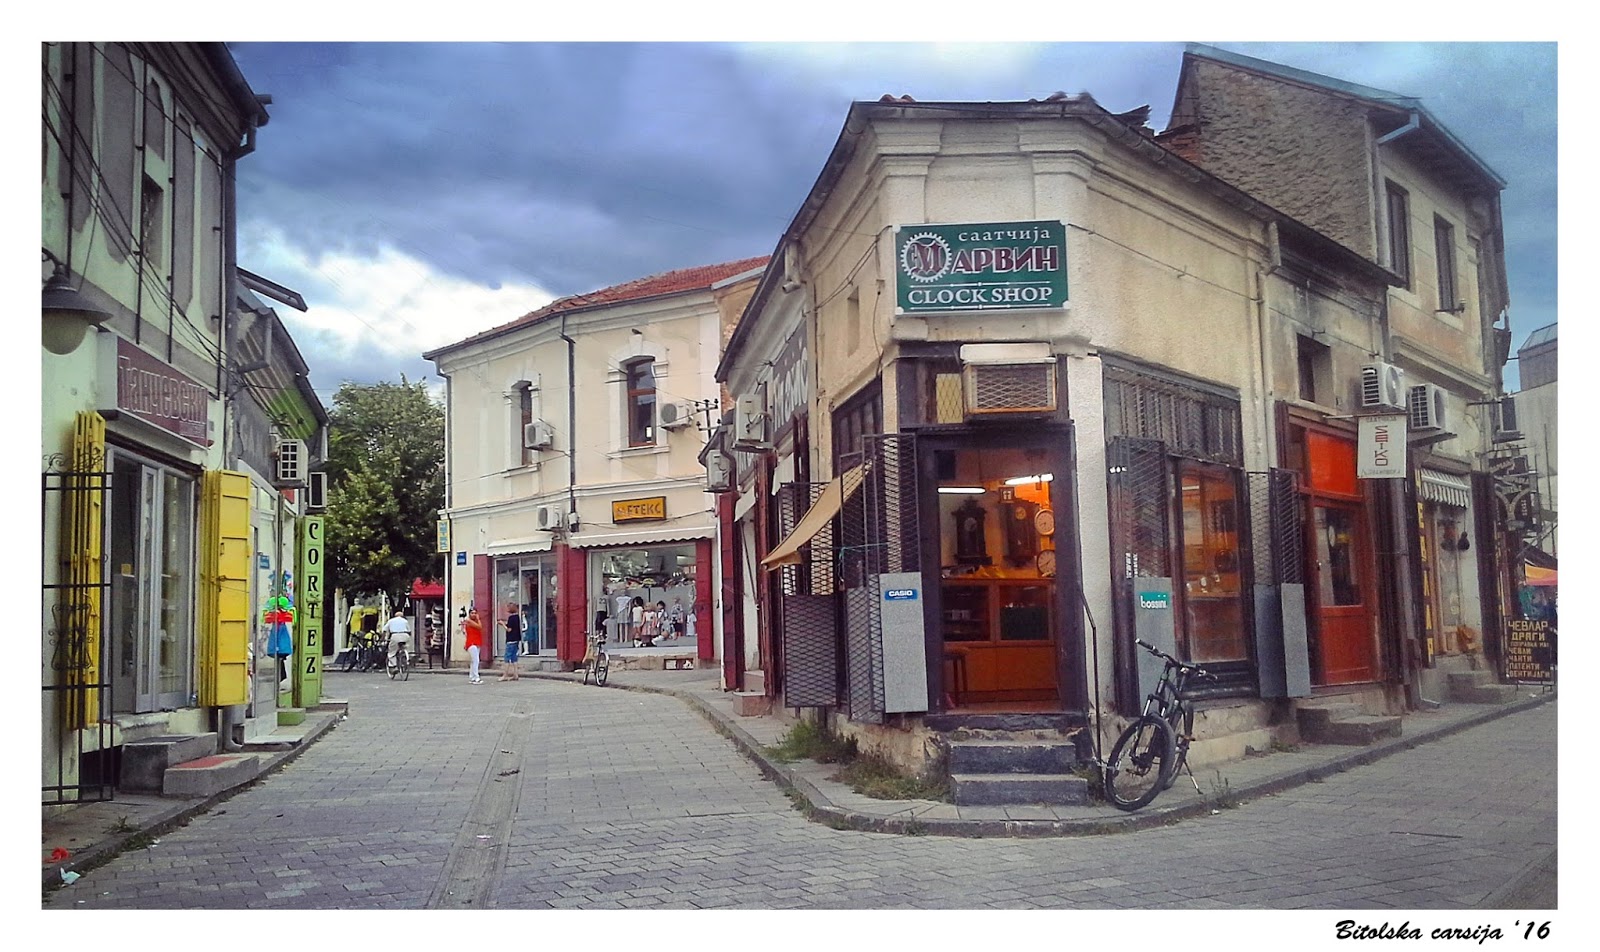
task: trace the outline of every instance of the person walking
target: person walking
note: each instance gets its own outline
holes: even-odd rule
[[[397,607],[393,612],[390,620],[386,623],[385,628],[388,634],[387,666],[392,669],[398,664],[397,653],[400,647],[404,646],[408,654],[414,653],[412,646],[412,631],[410,622],[404,617],[402,609]]]
[[[469,684],[482,684],[480,674],[480,660],[484,645],[484,635],[482,623],[478,611],[474,608],[468,611],[462,623],[465,645],[469,658]]]
[[[522,618],[515,605],[509,609],[506,620],[499,625],[505,630],[505,666],[497,681],[520,680],[519,654],[522,638]]]

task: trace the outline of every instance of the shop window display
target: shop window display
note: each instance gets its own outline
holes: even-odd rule
[[[697,570],[694,544],[595,551],[591,558],[599,577],[600,598],[595,610],[608,612],[609,637],[615,647],[688,647],[696,644],[699,613],[695,600]]]

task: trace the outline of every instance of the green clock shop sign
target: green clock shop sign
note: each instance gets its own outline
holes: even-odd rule
[[[1065,224],[1061,220],[985,223],[901,225],[895,228],[897,314],[939,313],[955,311],[1057,309],[1065,306],[1067,299]]]

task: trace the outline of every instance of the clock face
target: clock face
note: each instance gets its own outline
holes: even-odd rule
[[[1055,528],[1055,522],[1053,510],[1046,508],[1038,510],[1034,518],[1035,530],[1042,536],[1052,536]]]
[[[1056,555],[1053,549],[1039,552],[1036,558],[1036,567],[1041,577],[1053,577],[1056,573]]]

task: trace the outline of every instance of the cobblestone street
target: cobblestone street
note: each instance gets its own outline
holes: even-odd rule
[[[1170,826],[1107,836],[1030,839],[911,836],[839,830],[805,820],[783,792],[691,707],[675,697],[537,679],[474,686],[455,676],[419,676],[400,684],[373,675],[329,673],[329,693],[349,698],[352,715],[298,759],[145,849],[128,852],[46,898],[45,908],[177,909],[470,908],[1273,909],[1472,909],[1553,851],[1556,842],[1555,703],[1538,706],[1310,784]]]

